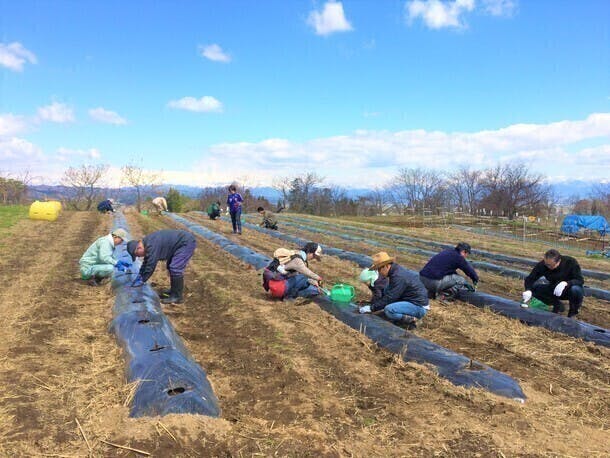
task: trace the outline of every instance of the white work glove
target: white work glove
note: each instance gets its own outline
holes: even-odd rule
[[[370,305],[366,305],[359,308],[359,312],[362,314],[370,313],[372,312],[371,307]]]
[[[524,303],[526,303],[530,300],[532,296],[532,292],[529,290],[527,290],[522,293],[522,299]]]
[[[561,281],[563,282],[558,283],[555,288],[553,294],[558,297],[561,296],[564,290],[567,286],[567,282],[565,281]]]

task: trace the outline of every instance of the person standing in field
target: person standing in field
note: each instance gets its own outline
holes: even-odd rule
[[[184,279],[184,272],[188,263],[193,255],[197,245],[195,238],[189,231],[166,229],[150,233],[140,240],[133,240],[127,243],[127,252],[131,255],[133,262],[138,257],[144,258],[138,274],[130,286],[135,287],[141,287],[153,274],[159,261],[165,260],[170,277],[170,289],[166,292],[166,296],[160,302],[164,304],[179,304],[183,302]]]
[[[242,206],[243,200],[242,196],[238,193],[235,185],[230,185],[228,189],[229,189],[229,194],[227,200],[227,204],[231,218],[233,233],[241,235],[242,231],[241,218]]]

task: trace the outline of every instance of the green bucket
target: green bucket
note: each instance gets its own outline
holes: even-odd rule
[[[531,308],[548,311],[551,308],[546,304],[534,297],[532,297],[529,302],[528,304],[530,308]]]
[[[330,299],[335,302],[348,303],[353,299],[355,295],[355,291],[353,286],[346,284],[335,284],[332,288],[330,292]]]

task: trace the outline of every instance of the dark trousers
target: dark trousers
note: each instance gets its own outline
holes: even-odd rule
[[[209,218],[209,219],[214,220],[220,217],[220,211],[213,211],[213,212],[208,214]]]
[[[230,213],[232,224],[234,234],[235,233],[240,233],[242,232],[241,219],[241,207],[236,210],[231,210]]]
[[[570,312],[578,313],[583,301],[584,294],[584,290],[582,286],[575,285],[566,287],[560,297],[554,295],[553,292],[555,288],[555,285],[539,283],[533,286],[532,291],[533,296],[545,303],[553,306],[553,312],[557,313],[560,309],[560,300],[569,300]]]
[[[181,277],[184,275],[184,271],[190,259],[193,255],[196,248],[196,240],[194,239],[186,244],[178,248],[170,260],[167,261],[167,267],[170,273],[170,277]]]

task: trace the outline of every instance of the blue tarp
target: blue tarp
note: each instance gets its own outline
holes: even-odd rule
[[[579,230],[584,229],[597,231],[601,236],[605,236],[610,230],[608,223],[603,216],[581,215],[569,215],[564,218],[561,228],[561,232],[568,234],[576,234]]]

